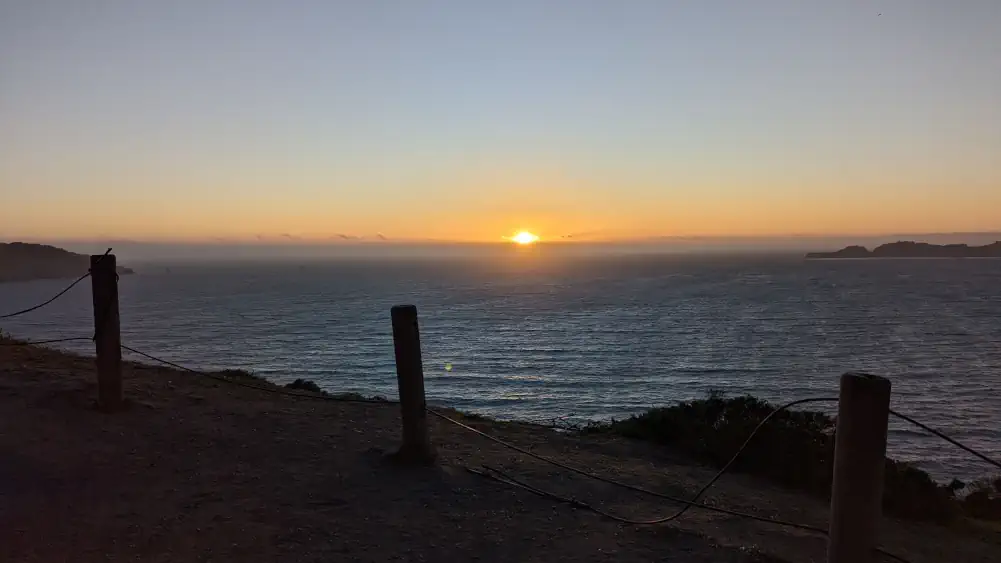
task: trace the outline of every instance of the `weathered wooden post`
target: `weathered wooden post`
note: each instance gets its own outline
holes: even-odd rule
[[[391,314],[399,394],[402,414],[403,434],[403,443],[396,455],[397,459],[408,463],[431,464],[435,458],[435,451],[430,442],[427,419],[422,360],[419,335],[417,311],[415,305],[402,305],[392,307]]]
[[[832,563],[867,563],[874,561],[878,527],[881,511],[891,385],[888,379],[866,374],[847,373],[841,377],[839,406],[837,419],[834,467],[827,562]]]
[[[98,408],[107,411],[115,411],[120,409],[123,403],[122,394],[120,327],[117,268],[115,254],[90,256],[91,271],[96,353],[96,361],[98,376]]]

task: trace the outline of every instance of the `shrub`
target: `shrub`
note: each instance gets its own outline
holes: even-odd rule
[[[964,512],[972,517],[990,520],[1001,520],[1001,475],[979,480],[970,485],[965,496],[960,501]]]
[[[346,392],[333,394],[323,390],[313,381],[298,378],[294,381],[283,386],[292,390],[304,391],[321,395],[335,399],[355,401],[382,402],[389,401],[386,397],[380,396],[366,397],[356,392]]]
[[[291,383],[286,384],[285,387],[290,389],[307,391],[315,393],[325,393],[315,382],[302,379],[297,379]]]
[[[264,379],[248,371],[240,369],[227,369],[216,372],[220,376],[236,379],[251,379],[264,381]]]
[[[906,518],[930,520],[944,523],[952,520],[962,512],[949,485],[944,486],[937,483],[925,472],[910,464],[893,460],[888,458],[885,464],[883,506],[887,513]]]
[[[644,414],[610,424],[612,430],[626,436],[648,440],[678,448],[703,461],[719,466],[727,463],[762,419],[774,410],[767,402],[750,396],[727,399],[713,392],[707,399],[684,402],[671,407],[654,409]],[[734,465],[733,470],[761,475],[797,488],[815,489],[829,483],[833,466],[833,420],[822,413],[785,411],[775,416],[761,429]]]
[[[671,446],[717,467],[727,463],[755,428],[775,408],[763,400],[750,396],[727,398],[717,392],[711,392],[707,398],[683,402],[670,407],[658,408],[624,420],[608,423],[604,429],[621,435]],[[833,473],[835,441],[835,419],[822,413],[806,411],[782,411],[763,426],[731,468],[735,471],[756,475],[786,486],[829,498]],[[928,474],[908,464],[886,459],[883,506],[887,514],[905,518],[948,522],[962,511],[950,487],[937,484]]]

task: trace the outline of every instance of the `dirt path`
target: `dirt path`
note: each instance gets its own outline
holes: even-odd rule
[[[442,422],[431,421],[441,460],[435,468],[410,469],[393,466],[383,455],[398,444],[399,414],[396,407],[295,399],[237,387],[172,370],[129,364],[125,389],[133,404],[126,412],[110,415],[94,411],[93,361],[30,347],[0,346],[0,561],[484,561],[691,561],[696,562],[823,561],[824,540],[813,535],[696,510],[670,525],[629,527],[469,474],[464,468],[490,463],[542,487],[584,500],[623,515],[646,517],[673,511],[674,506],[565,473]],[[643,444],[609,438],[573,438],[519,424],[475,423],[479,427],[536,451],[650,488],[685,497],[713,472]],[[964,536],[938,527],[887,522],[882,544],[914,562],[1001,560],[1001,544],[997,538]],[[825,504],[738,476],[726,476],[708,498],[718,505],[825,526]]]

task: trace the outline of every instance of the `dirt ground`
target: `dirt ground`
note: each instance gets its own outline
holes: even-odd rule
[[[88,562],[95,561],[237,561],[242,562],[307,561],[542,561],[823,562],[826,546],[823,536],[696,509],[672,523],[652,526],[628,526],[469,473],[465,467],[496,466],[536,486],[633,518],[649,518],[673,512],[676,505],[571,474],[493,443],[434,417],[430,427],[440,458],[433,468],[406,468],[390,462],[385,454],[397,448],[400,432],[399,406],[298,399],[239,387],[184,372],[135,364],[126,366],[125,392],[131,403],[126,411],[108,415],[93,408],[96,392],[93,360],[33,347],[0,345],[0,561]],[[609,437],[572,437],[529,425],[477,421],[470,424],[521,446],[601,474],[677,496],[690,496],[714,472],[651,445]],[[1001,534],[887,520],[881,533],[881,546],[915,563],[1001,561]],[[826,527],[826,503],[739,475],[726,475],[706,498],[714,505]]]

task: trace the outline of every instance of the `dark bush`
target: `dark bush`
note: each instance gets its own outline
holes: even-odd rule
[[[388,399],[384,397],[380,396],[366,397],[356,392],[351,392],[339,393],[331,395],[321,391],[321,393],[328,395],[336,399],[355,401],[384,402]]]
[[[325,393],[315,382],[302,379],[297,379],[291,383],[286,384],[285,387],[290,389],[306,391],[317,393]]]
[[[968,494],[960,500],[964,512],[973,517],[988,520],[1001,520],[1001,476],[976,481],[969,487]]]
[[[886,512],[900,517],[935,521],[944,523],[952,520],[961,514],[961,508],[955,499],[954,493],[949,487],[938,484],[925,472],[906,463],[887,459],[885,467],[883,505]]]
[[[628,437],[669,445],[711,465],[721,466],[730,460],[754,429],[775,408],[765,401],[749,396],[726,398],[715,391],[705,399],[684,402],[670,407],[653,409],[643,414],[607,424],[604,429]],[[829,498],[833,473],[835,437],[835,420],[824,413],[805,411],[782,411],[762,428],[734,464],[732,470],[760,476],[786,486]],[[904,518],[947,522],[960,514],[961,508],[949,487],[936,484],[928,474],[910,465],[886,459],[883,509],[888,514]]]
[[[301,379],[296,380],[283,386],[292,390],[304,391],[318,394],[326,396],[332,399],[336,399],[353,401],[386,402],[386,398],[382,396],[367,397],[355,392],[348,392],[332,394],[322,389],[313,381]]]
[[[248,371],[240,369],[225,369],[215,373],[221,376],[237,379],[251,379],[264,381],[264,379]]]

